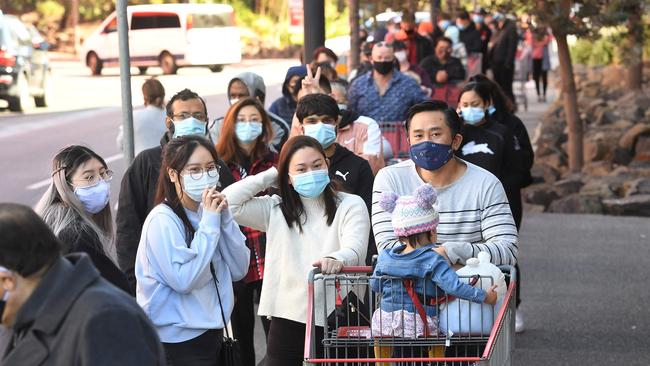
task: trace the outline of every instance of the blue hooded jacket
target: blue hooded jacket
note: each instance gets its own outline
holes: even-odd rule
[[[297,76],[302,78],[306,76],[307,72],[305,65],[289,67],[282,88],[283,96],[274,101],[270,106],[269,111],[282,118],[291,126],[293,116],[296,109],[297,103],[293,98],[292,92],[289,88],[289,82],[292,77]]]

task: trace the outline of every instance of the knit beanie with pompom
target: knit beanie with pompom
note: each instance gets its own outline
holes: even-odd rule
[[[384,210],[392,214],[392,224],[395,234],[400,237],[404,237],[425,232],[429,232],[438,227],[439,216],[435,206],[437,195],[435,190],[430,184],[426,183],[416,189],[412,196],[405,196],[399,197],[393,192],[384,192],[380,197],[379,205]]]

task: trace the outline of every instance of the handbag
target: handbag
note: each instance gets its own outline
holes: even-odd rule
[[[223,321],[225,334],[218,356],[218,366],[241,366],[241,355],[238,341],[234,337],[230,337],[225,316],[222,305],[222,303],[218,286],[218,282],[212,261],[210,264],[210,270],[213,278],[217,293],[221,315]]]

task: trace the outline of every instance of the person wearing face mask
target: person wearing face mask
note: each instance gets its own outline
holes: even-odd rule
[[[264,80],[260,75],[250,72],[244,72],[231,79],[228,85],[227,92],[228,101],[230,106],[234,105],[240,100],[249,97],[257,99],[264,107],[266,92]],[[266,112],[271,122],[271,126],[274,132],[273,139],[269,142],[269,146],[278,153],[289,135],[289,124],[281,117],[266,110]],[[224,117],[219,117],[212,122],[208,127],[211,140],[216,143],[219,139],[222,129],[224,121]]]
[[[482,74],[486,74],[489,67],[488,56],[488,45],[492,36],[492,32],[488,25],[486,18],[488,14],[485,9],[481,8],[476,8],[472,15],[472,20],[474,23],[476,28],[479,32],[481,41],[481,55],[482,53],[481,72]]]
[[[223,194],[218,191],[220,169],[216,151],[211,143],[203,137],[190,135],[174,139],[165,146],[159,180],[157,184],[156,204],[145,220],[135,262],[135,274],[137,281],[136,299],[153,323],[163,344],[169,365],[216,365],[225,327],[232,312],[234,301],[232,282],[240,280],[245,276],[249,267],[250,252],[245,243],[245,239],[228,208],[228,202]]]
[[[241,225],[248,226],[267,233],[267,244],[265,276],[258,314],[272,317],[268,340],[266,366],[299,366],[303,364],[306,321],[307,276],[314,266],[320,267],[324,274],[334,274],[340,272],[343,267],[364,264],[369,232],[369,216],[362,199],[356,195],[345,193],[337,189],[338,184],[330,180],[326,155],[320,142],[310,136],[296,136],[289,139],[281,152],[278,167],[244,179],[226,188],[223,192],[227,198],[236,221]],[[317,291],[315,305],[317,333],[322,339],[325,311],[332,312],[334,307],[323,309],[323,295]],[[279,195],[256,197],[259,192],[265,191],[272,187],[278,187]]]
[[[53,157],[52,170],[52,182],[37,204],[35,210],[43,219],[63,244],[62,250],[64,254],[76,252],[85,252],[103,277],[117,287],[128,293],[130,289],[125,276],[110,258],[108,254],[113,248],[113,225],[109,200],[110,183],[113,175],[103,158],[87,147],[74,145],[62,149]]]
[[[0,278],[6,302],[2,314],[2,324],[11,330],[11,341],[3,353],[2,366],[50,365],[68,365],[89,366],[128,365],[165,366],[165,355],[158,336],[146,314],[130,296],[103,279],[86,253],[60,254],[64,245],[41,218],[27,206],[9,203],[0,203]]]
[[[411,106],[427,99],[416,81],[405,75],[395,68],[395,58],[392,45],[381,41],[372,48],[372,57],[373,71],[357,78],[350,86],[348,93],[350,108],[379,122],[384,121],[401,121],[405,119],[407,110]]]
[[[296,108],[297,100],[294,90],[297,84],[307,73],[307,67],[304,65],[300,65],[291,67],[288,69],[282,87],[282,96],[274,101],[269,108],[269,112],[276,114],[289,124],[291,123]]]
[[[393,42],[393,47],[396,59],[399,65],[399,69],[401,72],[411,76],[417,76],[416,80],[427,95],[431,95],[432,84],[429,75],[416,63],[411,63],[408,58],[408,46],[402,41],[397,40]]]
[[[170,141],[181,136],[194,135],[206,137],[208,119],[207,110],[204,100],[197,94],[188,89],[184,89],[173,96],[166,105],[166,120],[167,132],[161,139],[160,146],[145,150],[137,156],[131,165],[126,171],[121,182],[116,221],[116,247],[119,266],[124,271],[131,286],[131,291],[135,296],[135,287],[134,264],[142,227],[148,214],[154,206],[156,190],[162,159],[162,149]],[[233,182],[233,177],[223,160],[218,160],[217,164],[222,168],[219,181],[221,189]]]
[[[512,133],[505,125],[501,124],[490,118],[487,111],[490,104],[490,90],[485,83],[470,82],[461,91],[457,110],[464,122],[461,132],[464,140],[455,154],[459,157],[480,167],[494,174],[502,183],[506,192],[520,186],[524,176],[524,169],[521,163],[519,154],[515,151],[515,140]],[[513,214],[515,210],[510,203]]]
[[[460,134],[462,123],[456,112],[442,101],[427,101],[412,107],[409,111],[405,127],[407,132],[411,159],[384,168],[377,174],[373,189],[372,225],[378,250],[391,249],[400,243],[393,230],[390,213],[382,209],[378,203],[383,192],[394,192],[398,195],[410,195],[424,183],[429,183],[437,190],[440,223],[437,230],[438,242],[442,244],[443,252],[452,264],[464,264],[467,259],[475,256],[480,251],[490,252],[493,264],[516,264],[518,235],[503,186],[495,176],[483,169],[454,155],[461,145],[464,137]]]
[[[472,76],[481,73],[482,61],[482,48],[481,35],[480,33],[467,11],[464,10],[460,12],[456,21],[456,26],[459,30],[459,39],[465,46],[467,54],[467,75],[471,77]]]
[[[403,41],[407,46],[407,59],[412,64],[418,64],[424,58],[433,53],[433,46],[430,39],[421,35],[417,31],[417,26],[415,22],[415,15],[408,11],[404,11],[400,23],[400,31],[396,33],[388,35],[384,40],[389,43],[396,41]]]
[[[236,181],[243,179],[248,176],[257,174],[277,165],[278,155],[269,149],[268,143],[272,138],[273,133],[270,122],[262,105],[253,98],[244,98],[232,106],[225,118],[220,137],[216,147],[219,156],[225,161]],[[263,232],[247,227],[241,227],[242,232],[246,237],[246,244],[251,252],[248,271],[243,280],[234,284],[234,292],[237,299],[231,318],[234,336],[239,341],[242,359],[242,366],[255,366],[254,332],[255,322],[254,304],[261,292],[265,264],[266,236]],[[266,335],[268,334],[269,322],[266,317],[260,317]]]
[[[516,24],[505,17],[504,13],[498,12],[494,14],[495,30],[490,41],[488,55],[491,68],[493,72],[495,81],[502,89],[508,98],[515,102],[512,84],[513,83],[515,62],[516,53],[519,42]]]
[[[445,37],[441,37],[436,42],[434,55],[427,57],[420,63],[420,67],[426,71],[429,75],[431,80],[434,84],[434,88],[443,86],[449,84],[456,84],[461,82],[465,79],[466,71],[459,59],[451,56],[453,41]]]

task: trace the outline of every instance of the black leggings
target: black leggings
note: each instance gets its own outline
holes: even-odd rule
[[[535,82],[536,90],[538,96],[540,96],[540,77],[543,85],[543,93],[542,95],[546,96],[547,87],[548,81],[548,71],[544,70],[542,65],[543,61],[542,59],[533,59],[533,78]]]
[[[235,338],[239,341],[241,356],[242,366],[255,366],[255,354],[254,339],[255,317],[254,306],[256,295],[258,299],[261,292],[262,281],[259,281],[247,284],[239,281],[234,286],[236,302],[231,317],[232,327]],[[261,320],[264,330],[266,336],[268,336],[270,321],[264,315]]]
[[[281,318],[273,317],[268,336],[267,353],[265,366],[302,366],[304,359],[304,346],[306,325],[301,323]],[[317,348],[317,357],[322,357],[322,351],[323,327],[316,327],[316,344],[321,346]]]
[[[176,343],[163,343],[167,361],[167,366],[183,366],[187,365],[198,366],[217,366],[219,352],[222,344],[223,337],[221,329],[211,329],[193,339],[184,342]]]

